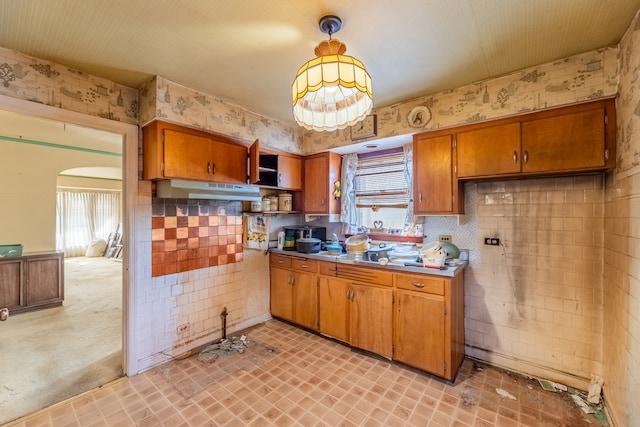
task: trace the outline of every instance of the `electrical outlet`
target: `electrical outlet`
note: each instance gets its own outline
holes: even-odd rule
[[[500,244],[500,239],[495,237],[485,237],[484,240],[484,244],[487,245],[499,246]]]
[[[452,240],[452,236],[450,235],[439,235],[439,241],[441,242],[445,242],[450,243]]]
[[[188,333],[190,329],[190,325],[188,324],[184,324],[177,327],[177,333],[180,334]]]

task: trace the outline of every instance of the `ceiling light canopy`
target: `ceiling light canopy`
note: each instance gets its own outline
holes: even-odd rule
[[[329,15],[321,18],[319,25],[322,32],[329,34],[329,40],[321,42],[315,49],[316,58],[310,60],[300,67],[292,84],[293,112],[296,122],[307,129],[319,131],[332,131],[350,126],[364,119],[371,111],[373,104],[373,97],[371,89],[371,78],[364,65],[356,58],[345,55],[346,45],[335,39],[331,39],[332,34],[341,28],[342,23],[339,17]]]

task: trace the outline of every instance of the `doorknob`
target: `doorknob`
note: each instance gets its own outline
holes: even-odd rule
[[[5,321],[7,320],[9,316],[9,312],[8,308],[1,308],[0,311],[0,321]]]

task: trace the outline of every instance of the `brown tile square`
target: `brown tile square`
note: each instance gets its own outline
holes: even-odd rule
[[[160,264],[164,264],[165,262],[165,252],[159,252],[157,253],[152,253],[152,265]]]
[[[218,217],[218,225],[225,226],[227,225],[227,216],[225,215],[220,214]]]
[[[219,235],[218,238],[218,245],[226,245],[227,243],[227,239],[228,239],[226,235]]]
[[[209,266],[211,267],[220,265],[218,263],[218,257],[216,256],[212,256],[210,257],[209,258]]]
[[[165,228],[165,239],[177,239],[177,228],[173,227],[175,228]]]
[[[165,275],[165,265],[163,264],[155,264],[153,265],[152,266],[152,277],[156,277]]]
[[[210,215],[208,218],[208,225],[211,226],[215,226],[219,225],[219,219],[217,215]]]
[[[177,217],[175,216],[166,216],[164,219],[164,227],[165,229],[170,228],[176,228],[177,226]]]
[[[163,241],[152,241],[152,253],[163,253],[165,250],[165,242]]]
[[[204,216],[198,216],[198,226],[201,227],[208,227],[209,225],[209,216],[202,215]]]
[[[218,230],[217,234],[220,236],[226,236],[227,234],[227,230],[228,226],[224,225],[220,225],[216,228],[218,228]]]
[[[209,227],[207,226],[201,226],[199,227],[198,228],[198,237],[208,237],[209,235]]]
[[[152,229],[152,241],[164,241],[165,237],[165,230],[163,229]]]
[[[223,254],[218,256],[218,261],[219,265],[224,265],[228,263],[228,256],[225,254]]]
[[[236,253],[235,256],[235,261],[238,262],[243,261],[243,253]]]
[[[183,228],[188,227],[188,217],[186,216],[179,216],[177,217],[176,226],[178,228]]]
[[[208,246],[209,253],[207,254],[211,257],[219,255],[219,246],[211,246],[209,248]]]
[[[208,257],[203,257],[205,258],[197,258],[196,261],[196,268],[205,268],[209,266],[209,261]]]
[[[236,249],[235,244],[227,244],[226,247],[226,254],[234,254]]]
[[[191,249],[197,249],[199,246],[199,238],[197,237],[192,237],[188,238],[188,248]]]
[[[201,248],[205,248],[209,247],[209,238],[207,237],[199,237],[198,239],[199,241],[198,246]]]
[[[186,239],[178,239],[177,242],[176,249],[180,251],[181,250],[190,248],[189,247],[189,240],[185,238]]]
[[[165,218],[163,217],[152,217],[152,229],[161,229],[165,227]]]
[[[176,262],[167,262],[165,265],[165,274],[173,274],[178,272],[178,263]]]
[[[189,227],[188,230],[188,236],[190,239],[199,237],[199,228],[197,227]]]
[[[183,261],[177,261],[177,266],[178,272],[182,272],[189,271],[189,260],[185,260]]]

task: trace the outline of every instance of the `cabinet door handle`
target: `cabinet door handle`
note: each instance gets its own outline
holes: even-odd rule
[[[321,199],[321,204],[324,205],[325,203],[325,199],[323,196]]]
[[[213,174],[216,174],[216,167],[215,163],[213,164],[212,165]]]
[[[278,260],[279,265],[280,264],[283,264],[285,262],[282,260]]]
[[[308,265],[306,264],[301,264],[301,266],[299,267],[304,268],[308,268]]]
[[[423,201],[423,196],[421,191],[419,194],[419,202],[422,203]]]
[[[416,282],[411,283],[416,287],[419,288],[424,288],[425,286],[425,284],[424,283]]]
[[[523,162],[525,165],[528,161],[528,151],[525,150],[524,154],[523,155]]]
[[[212,167],[211,162],[208,162],[207,165],[207,173],[211,174],[212,170]]]
[[[604,155],[605,159],[605,160],[609,160],[609,149],[605,149]]]
[[[282,183],[283,179],[282,173],[279,173],[278,176],[278,182],[281,183]]]
[[[517,153],[515,150],[512,157],[514,165],[516,162],[517,164],[518,158]]]

